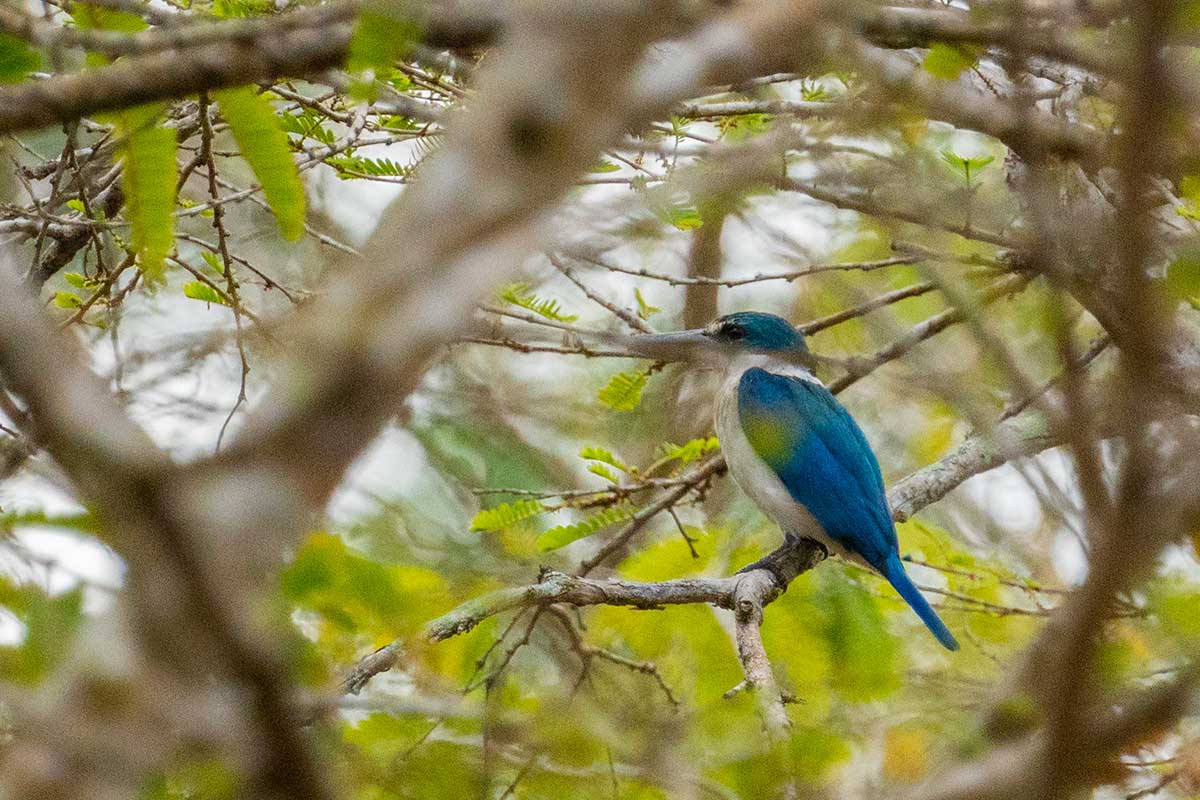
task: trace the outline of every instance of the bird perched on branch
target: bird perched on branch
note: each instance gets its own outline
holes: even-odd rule
[[[802,335],[781,317],[754,311],[725,315],[701,330],[629,337],[632,346],[645,355],[666,360],[700,360],[723,367],[726,375],[716,403],[716,429],[726,461],[737,484],[786,535],[812,539],[826,549],[881,573],[911,607],[943,646],[956,651],[957,641],[906,574],[877,459],[854,419],[812,372],[816,362]],[[764,561],[749,565],[743,571],[767,565]]]

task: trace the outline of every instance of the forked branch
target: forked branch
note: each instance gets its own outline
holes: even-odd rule
[[[564,604],[573,606],[606,605],[625,606],[643,610],[660,610],[669,605],[705,603],[734,611],[738,652],[746,678],[745,685],[756,692],[765,728],[771,736],[784,736],[789,726],[783,699],[764,648],[760,631],[764,608],[781,595],[797,576],[813,568],[826,557],[826,549],[811,539],[790,539],[758,563],[763,567],[724,578],[684,578],[655,582],[640,582],[580,577],[543,569],[536,584],[498,590],[469,601],[426,625],[426,635],[433,641],[441,641],[471,630],[485,619],[510,610]],[[371,676],[359,674],[366,660],[356,667],[354,685],[359,687]]]

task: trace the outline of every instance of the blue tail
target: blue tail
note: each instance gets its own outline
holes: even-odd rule
[[[941,644],[950,651],[959,650],[959,645],[955,638],[907,575],[898,554],[893,552],[888,558],[881,570],[884,576],[900,595],[912,608]]]

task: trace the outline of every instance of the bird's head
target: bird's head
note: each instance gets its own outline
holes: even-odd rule
[[[631,349],[653,358],[670,361],[727,361],[743,353],[760,354],[813,369],[815,360],[808,348],[803,335],[784,319],[775,315],[761,312],[745,311],[722,316],[702,329],[673,333],[632,336],[629,340]]]

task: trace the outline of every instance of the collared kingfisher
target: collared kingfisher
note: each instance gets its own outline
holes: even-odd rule
[[[629,337],[633,347],[650,357],[707,362],[726,370],[715,408],[715,429],[731,474],[739,486],[787,536],[813,539],[827,550],[882,574],[946,649],[957,650],[960,645],[905,572],[878,462],[859,425],[814,374],[815,361],[802,334],[781,317],[759,312],[741,312],[723,316],[701,330]]]

